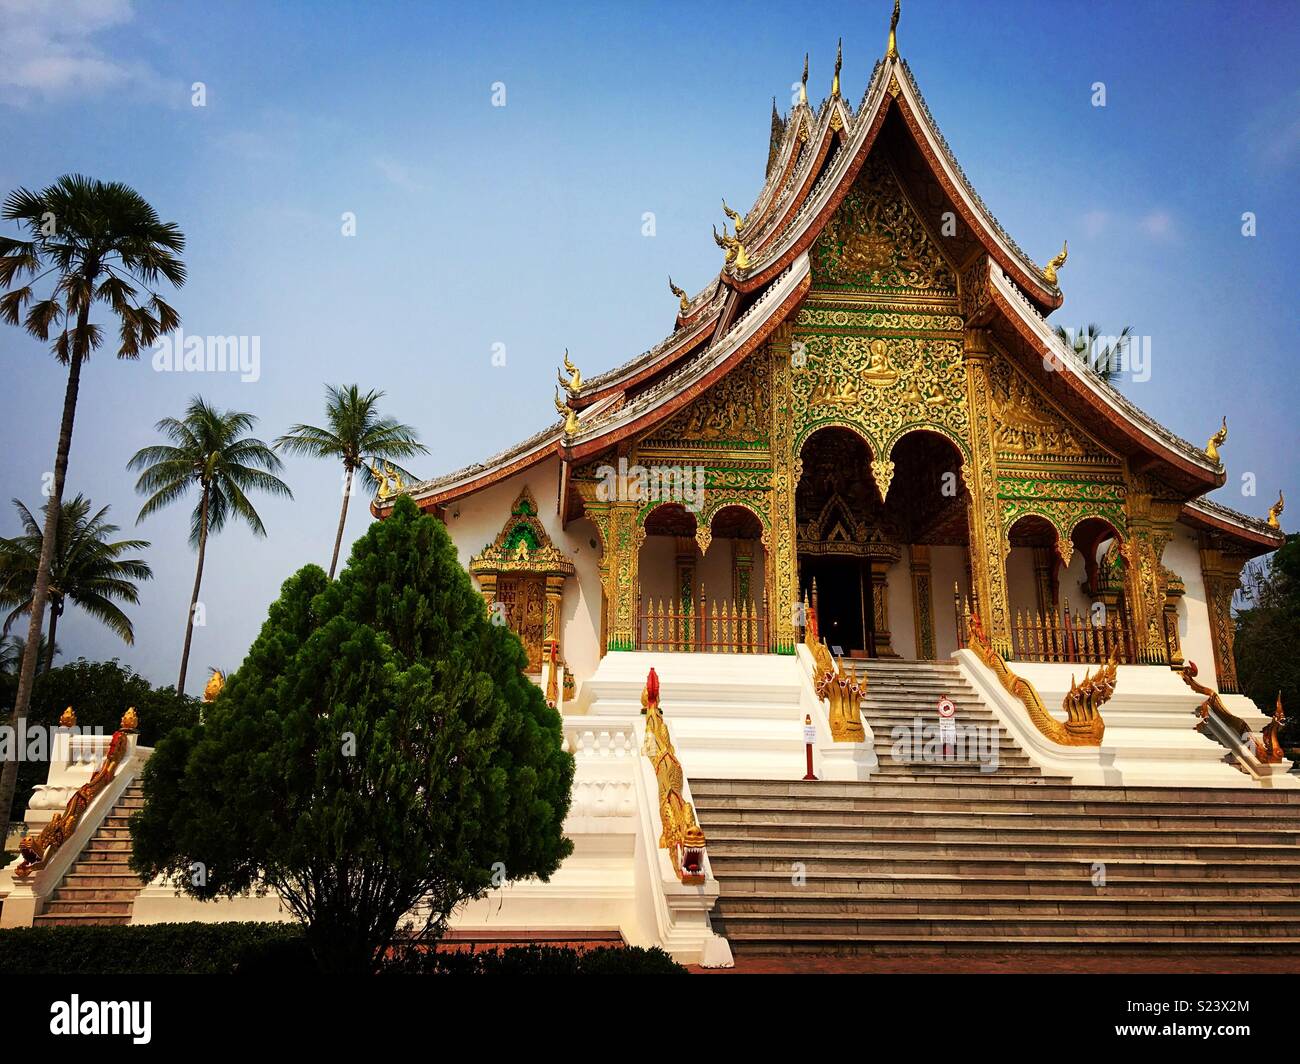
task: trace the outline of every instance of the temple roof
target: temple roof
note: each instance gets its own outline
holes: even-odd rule
[[[963,287],[981,286],[979,306],[962,296],[968,325],[987,327],[1000,345],[1028,368],[1038,363],[1037,380],[1071,407],[1099,415],[1088,423],[1106,444],[1193,498],[1224,483],[1224,471],[1206,452],[1165,429],[1095,373],[1089,371],[1057,337],[1044,316],[1062,304],[1061,290],[1006,232],[974,190],[937,126],[906,63],[894,54],[877,63],[857,111],[835,92],[815,110],[803,100],[783,119],[776,115],[766,177],[752,207],[744,214],[727,209],[737,231],[718,238],[728,252],[722,270],[693,296],[683,298],[672,332],[657,345],[617,367],[589,379],[566,402],[578,415],[578,430],[567,434],[561,421],[489,459],[405,489],[428,509],[482,488],[557,454],[567,462],[583,459],[664,421],[759,346],[794,309],[812,284],[807,251],[850,190],[873,147],[882,137],[919,154],[922,168],[970,230],[973,251],[984,263],[963,269]],[[1248,535],[1280,541],[1276,531],[1212,503],[1188,512],[1189,519],[1225,521]],[[987,280],[969,270],[987,271]]]

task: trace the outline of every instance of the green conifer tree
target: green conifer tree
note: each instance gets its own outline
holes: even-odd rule
[[[246,659],[197,727],[178,730],[159,743],[144,772],[145,809],[133,819],[134,867],[143,875],[169,874],[195,898],[214,898],[269,886],[304,924],[318,965],[330,972],[374,971],[399,928],[427,940],[442,934],[453,908],[506,878],[549,877],[572,847],[562,832],[573,774],[573,758],[562,750],[561,719],[522,672],[527,657],[515,634],[490,620],[442,525],[404,497],[354,545],[346,570],[332,583],[318,566],[308,565],[285,583]]]

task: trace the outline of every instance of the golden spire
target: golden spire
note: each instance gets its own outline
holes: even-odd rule
[[[1284,498],[1283,493],[1279,491],[1278,501],[1269,509],[1267,520],[1268,527],[1279,530],[1280,526],[1279,516],[1284,511]]]
[[[1065,263],[1068,257],[1068,241],[1066,241],[1058,254],[1051,259],[1043,271],[1043,276],[1046,282],[1054,286],[1058,284],[1058,271]]]
[[[689,299],[685,290],[675,285],[670,275],[669,278],[669,286],[671,293],[679,299],[681,313],[685,314],[689,308]]]
[[[1220,429],[1213,434],[1207,442],[1205,450],[1209,457],[1217,463],[1220,462],[1220,458],[1219,447],[1225,443],[1228,435],[1226,419],[1224,415]]]
[[[890,25],[887,49],[885,59],[894,59],[898,58],[896,38],[896,30],[900,15],[900,0],[895,0],[891,18]]]
[[[724,261],[726,265],[733,265],[738,269],[748,269],[750,265],[746,250],[739,240],[728,232],[724,222],[724,228],[720,237],[715,226],[713,232],[714,238],[719,247],[724,248]]]
[[[564,435],[569,436],[575,435],[579,429],[579,424],[576,412],[562,399],[557,387],[554,398],[556,412],[565,415]]]
[[[568,379],[558,371],[558,381],[570,395],[577,395],[581,390],[583,382],[581,372],[570,360],[567,347],[564,352],[563,363],[564,369],[569,375]]]
[[[724,197],[722,200],[722,207],[724,212],[734,223],[737,235],[743,230],[745,222],[743,217],[737,212],[729,207],[726,202]]]
[[[134,731],[138,730],[139,724],[139,719],[135,707],[131,706],[126,712],[121,719],[120,724],[121,729],[125,731]]]
[[[842,36],[837,43],[837,54],[835,63],[832,90],[832,97],[838,97],[840,93],[840,76],[842,65]]]
[[[77,726],[77,718],[72,706],[68,705],[59,718],[59,724],[61,727],[70,728]]]
[[[800,93],[800,103],[807,105],[807,83],[809,75],[809,53],[806,53],[801,82]]]

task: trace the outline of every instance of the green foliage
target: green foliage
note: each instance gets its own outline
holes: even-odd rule
[[[134,705],[140,718],[139,741],[142,746],[155,746],[162,737],[175,729],[195,725],[200,717],[200,703],[197,699],[179,694],[171,687],[155,688],[148,681],[117,661],[94,662],[79,659],[37,676],[27,724],[53,727],[66,707],[72,706],[82,729],[101,728],[107,735],[116,730],[126,709]],[[19,779],[14,808],[17,814],[25,810],[33,788],[47,779],[48,763],[23,760],[19,767]]]
[[[436,937],[457,904],[486,892],[497,873],[509,879],[549,876],[572,848],[562,831],[573,773],[573,758],[563,751],[560,717],[523,673],[526,656],[513,632],[491,624],[443,526],[403,496],[387,520],[375,523],[355,545],[348,565],[335,583],[310,565],[286,581],[247,657],[198,727],[181,729],[159,744],[143,775],[147,807],[133,819],[134,866],[141,875],[171,874],[196,898],[230,896],[254,887],[272,887],[305,924],[316,960],[326,971],[374,971],[403,918],[420,902],[419,936]],[[207,882],[196,885],[190,875],[195,861],[207,869]]]
[[[1244,576],[1243,594],[1250,607],[1237,611],[1234,650],[1240,689],[1267,714],[1272,714],[1279,690],[1288,716],[1282,739],[1287,748],[1300,747],[1300,657],[1296,651],[1300,644],[1300,534],[1292,533],[1265,565],[1252,565]]]
[[[270,977],[316,972],[308,938],[298,924],[226,922],[110,926],[57,926],[0,930],[0,970],[10,977],[40,975],[233,974]],[[549,975],[686,974],[686,970],[659,948],[598,949],[582,953],[566,948],[531,946],[505,949],[435,953],[431,950],[402,950],[380,968],[384,974],[500,975]]]
[[[10,977],[40,975],[228,974],[237,970],[245,957],[265,956],[274,944],[288,944],[290,949],[302,939],[301,928],[294,924],[233,922],[105,926],[55,926],[0,930],[0,970]]]

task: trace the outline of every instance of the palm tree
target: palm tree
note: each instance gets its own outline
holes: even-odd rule
[[[274,474],[283,468],[278,456],[262,441],[247,435],[258,421],[253,414],[235,411],[221,411],[198,396],[192,399],[182,420],[168,417],[159,421],[155,428],[172,442],[143,448],[132,457],[127,468],[140,471],[136,491],[149,496],[139,512],[137,522],[187,495],[191,488],[199,488],[200,497],[191,516],[190,544],[197,548],[197,566],[188,615],[177,690],[183,693],[208,536],[220,532],[232,516],[242,519],[257,536],[265,536],[267,531],[245,492],[255,489],[292,499],[291,489]]]
[[[1121,359],[1132,336],[1131,326],[1125,326],[1118,335],[1102,346],[1098,346],[1102,339],[1099,328],[1094,322],[1074,331],[1060,325],[1055,325],[1055,333],[1087,368],[1107,382],[1113,384],[1120,376]]]
[[[93,304],[107,304],[118,321],[118,357],[136,359],[141,348],[179,327],[179,315],[153,291],[161,278],[177,288],[185,282],[185,267],[178,256],[186,241],[176,224],[162,222],[156,212],[134,189],[117,182],[103,182],[78,175],[67,175],[38,193],[21,187],[8,194],[0,214],[27,232],[27,241],[0,236],[0,288],[10,289],[0,300],[0,318],[47,342],[54,331],[52,350],[58,361],[69,368],[53,473],[52,492],[46,508],[27,639],[14,702],[14,723],[26,718],[29,707],[44,616],[83,362],[103,343],[104,331],[89,319]],[[6,759],[0,777],[0,839],[7,832],[18,767],[17,759]],[[44,298],[36,298],[35,285],[49,277],[51,286]]]
[[[364,486],[372,488],[378,484],[369,467],[373,462],[407,458],[429,452],[418,440],[418,432],[410,426],[379,415],[377,407],[385,392],[372,390],[362,395],[356,384],[345,387],[326,386],[326,416],[328,428],[297,423],[275,441],[275,447],[296,455],[341,460],[344,468],[343,500],[329,572],[330,580],[335,573],[349,505],[354,474],[359,473]],[[407,478],[415,479],[408,470],[390,461],[394,468]]]
[[[148,549],[148,540],[111,540],[120,527],[107,521],[107,505],[91,515],[91,502],[79,493],[74,499],[63,503],[58,517],[55,553],[49,580],[49,645],[44,663],[44,671],[51,669],[58,622],[68,601],[100,620],[130,645],[134,643],[132,622],[113,600],[138,604],[137,581],[150,579],[153,575],[150,566],[140,558],[122,557],[126,553]],[[30,611],[43,531],[29,509],[18,500],[14,500],[25,533],[12,539],[0,539],[0,607],[14,607],[2,624],[5,635],[19,616]]]
[[[20,637],[2,636],[0,640],[0,677],[17,677],[25,649],[25,640]],[[42,634],[38,650],[38,659],[52,659],[63,652],[56,644],[50,644]]]

